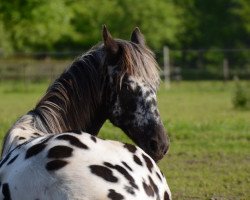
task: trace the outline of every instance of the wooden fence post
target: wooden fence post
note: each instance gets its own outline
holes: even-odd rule
[[[226,82],[229,78],[229,66],[228,59],[226,58],[224,58],[223,63],[223,74],[224,82]]]
[[[170,87],[170,59],[169,48],[166,46],[164,46],[163,49],[164,66],[164,71],[163,69],[164,77],[164,83],[166,88],[169,89]]]

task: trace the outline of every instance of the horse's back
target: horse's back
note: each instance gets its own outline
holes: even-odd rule
[[[127,199],[131,200],[136,199],[164,199],[164,193],[170,195],[169,189],[165,179],[156,165],[151,158],[140,149],[134,146],[117,142],[102,140],[87,134],[82,134],[66,133],[52,136],[44,136],[33,140],[15,149],[4,158],[1,163],[0,175],[2,186],[2,194],[5,198],[9,195],[12,200],[35,200],[33,199],[46,200],[50,199],[57,200],[62,200],[66,199],[77,200],[111,200]]]

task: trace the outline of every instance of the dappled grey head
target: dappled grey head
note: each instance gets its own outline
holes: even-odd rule
[[[151,51],[146,47],[143,35],[138,28],[134,30],[131,37],[131,41],[127,41],[114,39],[112,37],[104,26],[103,32],[104,46],[107,51],[106,59],[109,85],[111,98],[109,100],[109,118],[112,123],[122,129],[128,136],[151,156],[156,161],[161,159],[167,151],[169,146],[169,142],[161,120],[157,105],[157,100],[156,93],[159,83],[158,66]]]

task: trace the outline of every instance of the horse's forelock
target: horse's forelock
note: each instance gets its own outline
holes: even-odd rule
[[[144,81],[152,87],[156,89],[158,86],[160,81],[159,72],[159,67],[154,57],[154,56],[153,52],[149,50],[146,46],[142,46],[131,42],[129,42],[122,40],[117,40],[118,43],[121,49],[121,60],[120,58],[121,71],[119,77],[119,83],[121,83],[124,76],[126,74],[133,76]]]

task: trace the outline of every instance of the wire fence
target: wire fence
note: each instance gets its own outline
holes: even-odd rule
[[[204,49],[200,49],[196,50],[192,49],[178,50],[172,50],[167,48],[169,47],[164,47],[163,52],[163,63],[165,75],[166,77],[166,72],[170,80],[223,80],[225,81],[230,80],[236,77],[240,79],[250,79],[250,49],[209,49],[211,50]]]
[[[46,80],[54,80],[59,74],[63,72],[63,70],[68,67],[76,55],[79,55],[79,53],[71,53],[73,52],[65,53],[51,53],[43,53],[21,54],[16,54],[10,57],[0,58],[0,81],[10,80],[17,81],[34,82]]]
[[[164,47],[162,51],[156,51],[156,58],[162,69],[162,77],[167,82],[185,80],[230,80],[236,77],[243,79],[250,80],[250,49],[215,49],[211,50],[201,49],[196,50],[192,49],[179,50],[169,49],[168,47]],[[9,80],[20,80],[28,82],[45,80],[52,80],[60,74],[71,63],[74,58],[83,52],[41,52],[39,53],[33,53],[27,54],[17,53],[10,57],[4,57],[0,58],[0,81]]]

